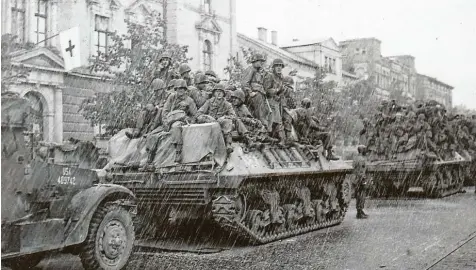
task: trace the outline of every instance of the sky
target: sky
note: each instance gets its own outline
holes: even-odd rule
[[[278,31],[278,45],[296,38],[303,40],[325,37],[331,37],[337,42],[353,38],[374,37],[382,41],[381,47],[382,55],[387,56],[408,54],[415,56],[417,72],[433,77],[455,87],[453,91],[453,105],[464,105],[469,108],[476,109],[476,0],[237,0],[237,32],[257,38],[258,27],[266,27],[269,33],[273,30]]]

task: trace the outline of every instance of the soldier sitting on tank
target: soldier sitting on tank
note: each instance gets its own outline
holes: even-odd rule
[[[155,78],[149,87],[149,89],[152,93],[149,99],[153,103],[148,103],[142,111],[140,115],[136,124],[136,127],[133,132],[126,132],[125,135],[131,139],[140,137],[150,132],[156,128],[161,124],[161,121],[157,121],[161,114],[162,110],[159,108],[164,102],[169,93],[165,89],[165,83],[160,78]]]
[[[192,81],[191,69],[189,65],[184,63],[180,65],[179,69],[180,79],[182,79],[186,82],[187,86],[188,87],[192,85]]]
[[[207,78],[211,83],[213,85],[220,82],[220,80],[217,75],[213,70],[207,70],[205,73],[205,74],[207,77]]]
[[[197,123],[205,123],[218,122],[222,130],[224,136],[225,142],[229,152],[232,150],[231,145],[232,141],[232,137],[231,133],[233,129],[233,122],[236,115],[232,105],[225,100],[225,88],[223,84],[219,83],[214,86],[213,93],[214,97],[208,99],[202,107],[198,110],[197,117]]]
[[[318,120],[316,117],[312,117],[311,112],[311,100],[308,98],[304,98],[301,102],[301,106],[295,109],[289,110],[284,115],[285,129],[290,129],[289,125],[294,126],[296,132],[300,143],[315,145],[319,144],[321,142],[324,149],[324,156],[329,160],[338,160],[339,158],[335,157],[332,150],[331,138],[330,133],[325,131],[325,128],[319,126]]]
[[[194,100],[197,107],[198,108],[202,107],[209,98],[211,98],[212,93],[209,84],[210,82],[208,78],[205,74],[197,74],[194,81],[195,81],[195,87],[189,87],[190,97]]]
[[[172,78],[171,79],[172,71],[172,61],[170,52],[165,52],[160,56],[159,60],[158,69],[155,73],[154,76],[161,79],[167,84]]]
[[[265,128],[259,120],[254,118],[253,118],[245,103],[245,93],[241,90],[236,90],[231,93],[231,100],[235,112],[237,117],[235,119],[235,127],[239,135],[243,137],[248,147],[250,147],[254,141],[263,141],[267,132]]]
[[[172,135],[172,142],[175,146],[176,152],[176,156],[175,160],[177,163],[181,161],[182,155],[182,147],[183,143],[182,138],[181,126],[188,122],[193,124],[197,111],[195,102],[187,95],[188,89],[186,82],[182,79],[177,79],[175,87],[175,92],[169,95],[163,109],[163,116],[162,120],[165,131],[169,131]]]

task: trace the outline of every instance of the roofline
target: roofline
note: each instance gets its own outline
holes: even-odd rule
[[[434,77],[429,76],[424,74],[417,73],[418,76],[424,77],[428,79],[437,83],[445,86],[451,90],[455,89],[454,88],[454,87],[441,81]]]
[[[340,41],[339,44],[345,43],[356,42],[354,41],[359,41],[374,40],[379,42],[380,44],[382,41],[376,38],[372,37],[370,38],[361,38],[351,39]]]
[[[290,54],[293,54],[298,60],[292,58],[278,51],[279,50],[281,50],[285,51],[285,50],[277,46],[276,45],[277,50],[275,50],[277,54],[278,54],[285,58],[290,59],[295,62],[314,68],[318,68],[318,65],[306,59],[287,51],[286,52]],[[240,33],[237,33],[237,37],[240,38],[240,37],[251,42],[253,42],[261,47],[265,48],[266,49],[271,49],[271,48],[260,43],[262,42],[255,39]]]

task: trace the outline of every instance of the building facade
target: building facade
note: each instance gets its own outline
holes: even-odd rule
[[[342,85],[342,59],[339,47],[335,41],[331,38],[323,38],[319,39],[307,41],[302,41],[295,39],[291,42],[282,45],[281,48],[306,59],[311,61],[320,67],[324,67],[326,69],[327,73],[325,80],[329,80],[335,81],[338,85]]]
[[[383,99],[389,99],[395,92],[399,92],[405,98],[409,100],[421,99],[425,100],[434,99],[450,107],[452,106],[452,87],[447,84],[425,75],[419,74],[416,69],[415,64],[415,57],[408,55],[389,56],[385,57],[381,55],[381,41],[375,38],[362,38],[342,41],[339,45],[342,52],[343,62],[343,69],[348,71],[355,72],[359,77],[366,78],[371,77],[374,81],[376,88],[375,94]]]
[[[12,56],[13,65],[23,65],[32,69],[29,77],[12,86],[10,90],[18,92],[33,101],[38,120],[35,126],[44,141],[60,143],[66,138],[91,139],[95,134],[95,129],[79,112],[81,101],[101,91],[111,91],[113,86],[99,77],[88,69],[93,63],[98,51],[105,52],[112,41],[108,36],[108,32],[127,33],[127,21],[140,24],[146,17],[154,12],[160,12],[166,21],[166,35],[168,42],[189,46],[187,56],[192,58],[190,65],[193,70],[200,70],[212,69],[220,75],[224,75],[224,69],[231,54],[235,55],[238,47],[236,33],[235,0],[79,0],[71,1],[49,0],[2,0],[2,21],[1,28],[2,34],[11,34],[16,36],[19,43],[28,44],[30,49],[17,51]],[[82,67],[66,72],[61,54],[58,33],[76,26],[80,28],[80,42],[81,60]]]
[[[453,87],[432,77],[418,73],[417,78],[417,87],[419,90],[417,93],[417,99],[426,100],[434,100],[441,103],[447,108],[452,108],[452,95]]]
[[[314,76],[318,66],[313,62],[280,48],[277,44],[277,34],[274,30],[272,34],[273,37],[271,42],[268,41],[267,36],[267,29],[259,27],[258,32],[258,39],[252,38],[242,34],[238,33],[238,43],[241,48],[251,49],[267,56],[267,65],[270,65],[274,59],[282,59],[285,64],[285,68],[283,70],[283,75],[288,75],[291,71],[295,71],[295,83],[306,78]],[[238,53],[239,59],[244,62],[244,58],[241,49]]]

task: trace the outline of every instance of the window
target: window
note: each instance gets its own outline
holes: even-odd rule
[[[211,6],[211,0],[204,0],[204,9],[206,13],[212,13]]]
[[[17,40],[19,43],[23,43],[25,36],[25,0],[13,0],[11,1],[12,7],[12,26],[11,33],[16,36],[17,36]]]
[[[46,40],[45,42],[46,37],[47,27],[47,1],[45,0],[36,0],[35,4],[36,4],[35,8],[34,21],[34,33],[35,43],[38,43],[39,46],[45,46],[46,44]]]
[[[334,74],[336,74],[336,59],[332,59],[332,71],[330,71]]]
[[[95,18],[94,47],[95,51],[99,56],[99,53],[103,55],[106,55],[108,46],[108,34],[109,18],[102,16],[96,15]]]
[[[212,58],[213,54],[212,45],[210,41],[209,40],[205,40],[204,45],[203,56],[204,62],[204,70],[207,71],[212,69]]]

